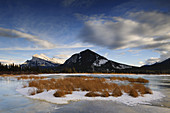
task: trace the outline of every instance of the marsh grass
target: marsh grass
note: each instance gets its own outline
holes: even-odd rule
[[[152,90],[150,88],[146,87],[142,84],[137,83],[133,83],[132,86],[132,87],[138,91],[141,95],[146,94],[152,94]]]
[[[45,79],[47,77],[41,76],[36,76],[30,75],[32,76],[27,76],[23,75],[23,76],[16,77],[18,81],[19,80],[21,80],[32,79],[30,80],[35,79]]]
[[[91,92],[89,92],[84,96],[91,97],[97,97],[102,95],[97,92],[89,91]]]
[[[117,97],[121,96],[123,94],[121,90],[121,87],[119,86],[117,87],[115,87],[112,93],[112,96]]]
[[[55,79],[54,78],[45,80],[39,79],[33,80],[29,82],[28,87],[36,87],[37,89],[37,93],[40,93],[44,91],[45,90],[57,90],[54,94],[55,97],[62,97],[67,94],[72,94],[72,91],[88,91],[88,93],[84,96],[93,97],[99,96],[104,97],[112,96],[116,97],[120,96],[123,94],[122,91],[129,94],[131,96],[136,97],[140,95],[147,94],[152,94],[152,93],[151,89],[148,88],[143,85],[144,84],[131,83],[127,85],[119,85],[115,83],[109,83],[105,81],[108,81],[104,78],[99,78],[83,76],[84,77],[71,77]]]
[[[133,88],[132,88],[129,93],[130,96],[134,97],[138,97],[139,95],[137,91],[138,90],[136,90]]]
[[[62,90],[58,91],[56,91],[53,95],[56,97],[64,97],[66,93]]]
[[[145,83],[149,83],[149,80],[147,80],[143,78],[139,77],[140,78],[135,78],[121,77],[111,77],[110,80],[118,80],[123,81],[128,80],[126,81],[132,82]]]
[[[4,75],[0,75],[0,77],[14,77],[16,75],[8,74],[2,74]]]

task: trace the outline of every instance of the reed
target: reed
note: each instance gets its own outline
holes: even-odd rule
[[[44,80],[40,79],[36,79],[29,82],[28,87],[34,87],[38,88],[37,93],[40,93],[44,91],[45,90],[57,90],[55,94],[56,97],[61,97],[67,94],[72,94],[72,91],[86,91],[90,92],[88,93],[84,96],[93,97],[98,96],[105,97],[112,96],[117,97],[122,95],[123,94],[122,91],[129,94],[131,96],[136,97],[140,95],[147,94],[152,94],[152,90],[146,87],[142,84],[138,83],[131,83],[127,85],[119,85],[115,83],[105,82],[108,81],[104,78],[86,77],[82,76],[84,77],[73,77],[54,79],[48,79]],[[123,77],[122,81],[124,79]]]
[[[100,96],[102,95],[96,92],[91,91],[89,92],[84,96],[91,97],[95,97]]]
[[[26,75],[22,76],[17,77],[16,76],[17,80],[22,80],[31,79],[29,80],[38,79],[44,79],[48,77],[40,76],[36,76],[30,75],[32,76],[24,76]]]
[[[132,82],[145,83],[149,83],[149,80],[147,80],[143,78],[139,77],[140,78],[135,78],[121,77],[111,77],[110,80],[114,80],[127,81]]]

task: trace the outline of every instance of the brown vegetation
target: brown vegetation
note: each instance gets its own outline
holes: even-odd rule
[[[138,97],[139,96],[137,91],[133,88],[132,88],[129,93],[130,96],[134,97]]]
[[[31,79],[31,80],[34,79],[45,79],[47,77],[41,76],[36,76],[30,75],[32,76],[24,76],[26,75],[17,77],[17,81],[18,80]]]
[[[139,93],[140,91],[141,96],[143,94],[152,94],[152,92],[150,88],[146,87],[142,84],[133,83],[132,85],[134,89],[136,89]]]
[[[101,96],[101,94],[98,94],[100,93],[89,91],[91,92],[89,92],[84,96],[90,97],[94,97]]]
[[[127,85],[119,85],[115,83],[109,83],[105,81],[108,81],[104,78],[86,77],[82,76],[84,77],[72,77],[56,79],[52,78],[53,79],[43,80],[33,80],[29,82],[28,87],[34,87],[38,88],[37,93],[40,93],[44,91],[45,90],[55,90],[57,89],[56,93],[53,95],[56,97],[61,97],[65,95],[66,94],[72,94],[72,91],[90,91],[84,96],[93,97],[99,96],[103,97],[107,97],[111,95],[109,94],[110,92],[112,96],[117,97],[122,95],[122,91],[129,94],[130,96],[137,97],[140,93],[141,95],[146,94],[152,94],[152,93],[151,89],[148,88],[143,85],[144,84],[131,83]]]
[[[65,92],[63,91],[56,91],[53,95],[56,97],[64,97],[65,96]]]
[[[0,75],[0,77],[13,77],[15,75],[9,74],[2,74],[4,75]]]
[[[53,95],[56,97],[63,97],[67,94],[72,94],[72,91],[67,91],[61,90],[57,90]]]
[[[120,85],[120,87],[125,93],[129,93],[132,88],[130,85]]]
[[[109,97],[110,95],[108,91],[105,91],[101,93],[101,97]]]
[[[115,87],[112,93],[112,96],[117,97],[122,95],[122,92],[120,87],[118,86],[119,87]]]
[[[145,83],[149,83],[149,81],[145,79],[140,77],[139,78],[135,78],[121,77],[111,77],[110,80],[116,80],[125,81],[126,80],[130,82],[134,82]]]

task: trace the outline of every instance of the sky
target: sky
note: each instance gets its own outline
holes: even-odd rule
[[[156,62],[160,62],[170,57],[170,0],[0,0],[0,62],[5,63],[14,63],[19,64],[23,63],[27,60],[31,59],[33,54],[44,54],[51,58],[53,57],[61,59],[63,61],[67,59],[72,55],[86,49],[90,49],[107,58],[114,61],[126,64],[137,66],[148,64],[152,64]]]

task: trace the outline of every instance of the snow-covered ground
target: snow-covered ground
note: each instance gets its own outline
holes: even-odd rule
[[[32,91],[37,89],[32,87],[31,87],[28,87],[24,88],[17,88],[17,91],[23,95],[30,98],[35,99],[43,100],[49,102],[59,104],[67,104],[71,101],[75,101],[88,100],[92,100],[90,101],[97,100],[106,100],[119,102],[127,105],[132,106],[139,104],[151,104],[149,103],[155,100],[159,100],[164,97],[165,97],[162,93],[155,91],[153,91],[153,94],[146,94],[142,97],[143,96],[140,96],[136,98],[132,97],[125,93],[122,96],[118,97],[108,96],[110,97],[85,97],[85,93],[86,95],[87,91],[75,91],[71,94],[68,94],[64,97],[54,97],[53,95],[55,92],[55,90],[45,91],[43,92],[32,96],[32,94],[30,97],[30,92],[32,92]]]

